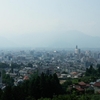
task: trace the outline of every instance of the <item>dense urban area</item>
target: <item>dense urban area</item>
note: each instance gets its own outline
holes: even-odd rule
[[[90,100],[100,100],[100,51],[94,50],[85,50],[79,49],[77,45],[74,49],[60,49],[56,50],[52,49],[51,50],[43,49],[23,50],[1,50],[0,53],[0,100]]]

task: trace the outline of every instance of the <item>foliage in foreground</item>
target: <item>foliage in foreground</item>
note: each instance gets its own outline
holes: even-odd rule
[[[40,75],[35,75],[31,76],[30,80],[25,81],[17,86],[8,86],[2,91],[1,89],[0,96],[1,94],[0,99],[3,100],[32,100],[36,99],[36,100],[42,97],[45,98],[52,98],[54,94],[55,95],[60,95],[65,93],[60,84],[56,74],[51,75],[47,75],[43,73]]]

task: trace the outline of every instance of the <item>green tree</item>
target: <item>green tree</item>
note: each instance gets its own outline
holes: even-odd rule
[[[14,79],[10,77],[11,76],[7,74],[3,74],[2,78],[2,82],[8,85],[12,86],[14,83]]]
[[[4,92],[2,96],[2,100],[13,100],[12,90],[11,86],[7,86],[4,91]]]

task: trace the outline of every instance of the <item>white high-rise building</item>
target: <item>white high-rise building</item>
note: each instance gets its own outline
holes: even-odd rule
[[[80,52],[80,48],[79,50],[77,45],[76,44],[75,53],[75,54],[79,54]]]

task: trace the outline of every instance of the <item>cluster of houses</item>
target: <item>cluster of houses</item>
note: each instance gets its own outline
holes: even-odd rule
[[[98,80],[95,82],[91,82],[88,84],[82,81],[77,84],[70,85],[68,89],[70,91],[74,90],[75,91],[82,94],[83,93],[96,93],[100,94],[100,78],[98,82]]]
[[[19,70],[17,69],[13,69],[13,73],[7,71],[6,74],[9,74],[11,78],[12,77],[14,80],[14,85],[16,86],[25,80],[29,80],[31,74],[36,73],[34,72],[38,72],[40,74],[43,72],[47,74],[53,74],[52,69],[53,68],[49,69],[51,68],[43,68],[45,69],[40,68],[40,69],[36,67],[24,67]],[[78,92],[79,93],[84,93],[88,91],[89,92],[100,93],[100,79],[99,79],[97,80],[95,81],[97,82],[91,82],[88,84],[84,82],[79,82],[78,84],[74,84],[69,86],[69,91],[74,90]],[[59,79],[64,79],[63,84],[65,82],[67,78],[77,78],[84,77],[84,73],[75,72],[71,72],[69,75],[69,73],[65,74],[61,73],[63,74],[57,73]],[[53,71],[58,71],[55,69],[53,69]]]

